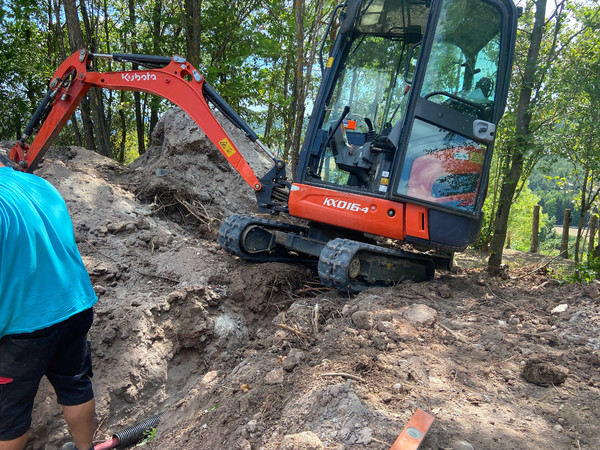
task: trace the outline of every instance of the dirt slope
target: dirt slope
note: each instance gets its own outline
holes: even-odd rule
[[[53,183],[65,197],[73,218],[78,244],[99,298],[91,338],[94,356],[99,442],[151,415],[164,411],[157,435],[146,447],[161,449],[388,449],[417,407],[436,416],[423,449],[598,448],[600,425],[600,295],[596,286],[561,285],[548,277],[548,270],[534,270],[546,261],[528,254],[530,265],[508,271],[503,279],[491,279],[473,265],[471,254],[458,258],[454,272],[438,274],[432,282],[371,290],[351,297],[319,287],[312,268],[277,264],[248,264],[227,255],[215,244],[219,221],[231,212],[252,212],[253,194],[180,110],[164,115],[147,154],[129,169],[81,148],[55,149],[38,173]],[[44,382],[37,399],[29,449],[55,449],[69,439],[51,388]],[[552,311],[559,305],[567,305],[563,312]]]

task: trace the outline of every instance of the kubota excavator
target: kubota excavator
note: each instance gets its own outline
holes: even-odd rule
[[[202,75],[183,58],[125,54],[94,54],[81,50],[64,61],[51,80],[47,94],[28,125],[23,136],[11,150],[11,158],[29,172],[35,169],[53,140],[91,87],[148,92],[168,99],[187,112],[256,193],[259,211],[305,219],[298,225],[246,215],[235,215],[226,219],[220,228],[219,243],[228,252],[250,261],[317,261],[321,283],[345,291],[359,291],[372,286],[385,286],[405,280],[425,280],[433,277],[435,265],[449,265],[454,251],[462,251],[477,238],[482,219],[481,210],[487,188],[496,126],[505,108],[516,35],[517,11],[511,0],[351,0],[336,7],[328,26],[338,22],[337,38],[324,59],[325,39],[319,50],[323,79],[314,104],[293,182],[287,179],[285,164],[260,143],[257,135],[204,79]],[[209,104],[220,111],[273,158],[273,168],[259,180],[215,117]],[[103,73],[92,70],[92,58],[105,58],[120,62],[131,62],[146,69]],[[396,243],[412,244],[409,252]],[[29,146],[25,141],[35,134]]]

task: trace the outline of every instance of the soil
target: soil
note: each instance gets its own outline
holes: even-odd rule
[[[101,443],[123,429],[163,412],[156,434],[145,447],[160,449],[388,449],[419,407],[436,418],[421,447],[425,449],[482,449],[597,448],[600,441],[600,285],[561,284],[556,278],[564,272],[564,261],[507,250],[503,276],[491,279],[484,270],[485,255],[472,251],[457,255],[453,270],[436,274],[435,280],[368,290],[353,296],[321,287],[314,267],[243,262],[225,253],[217,244],[218,225],[228,214],[254,212],[254,194],[185,114],[174,109],[163,116],[147,153],[128,168],[77,146],[51,149],[37,174],[51,181],[63,195],[72,215],[77,242],[99,299],[90,336],[93,352],[98,423],[95,439]],[[37,396],[28,449],[57,449],[70,438],[50,385],[44,381]],[[247,151],[242,135],[230,129],[243,154]],[[269,165],[258,159],[251,161],[258,173]]]

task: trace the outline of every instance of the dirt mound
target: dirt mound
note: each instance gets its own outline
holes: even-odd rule
[[[151,144],[147,151],[129,166],[132,172],[127,182],[129,186],[134,186],[137,197],[144,202],[153,203],[155,207],[163,209],[175,219],[188,223],[199,223],[212,228],[230,214],[256,212],[256,198],[253,190],[233,168],[201,129],[197,127],[189,115],[179,108],[167,111],[157,125],[151,137]],[[260,179],[269,169],[274,165],[242,132],[217,113],[217,117],[240,152]]]
[[[423,284],[405,283],[393,288],[369,290],[352,297],[320,287],[313,269],[282,264],[248,264],[231,257],[187,222],[143,193],[154,183],[194,193],[194,199],[217,218],[238,206],[237,174],[221,164],[220,155],[205,156],[201,135],[181,124],[180,112],[172,111],[162,120],[147,156],[130,169],[81,148],[55,149],[38,173],[53,183],[65,197],[73,218],[78,244],[99,297],[91,338],[93,350],[98,419],[97,442],[158,412],[164,412],[157,435],[146,447],[161,449],[276,449],[285,448],[388,449],[417,407],[436,416],[423,448],[594,448],[600,440],[600,339],[600,292],[597,286],[559,285],[537,256],[531,265],[512,266],[503,279],[490,279],[476,267],[477,254],[458,256],[456,269]],[[29,449],[55,449],[69,438],[50,386],[44,382],[37,398]],[[533,365],[562,373],[559,384],[542,386],[526,381],[524,369]],[[182,142],[197,146],[186,155]],[[222,194],[212,195],[217,177]],[[156,176],[156,169],[168,169],[168,176]],[[242,205],[247,209],[252,191]],[[522,260],[530,255],[511,255]]]

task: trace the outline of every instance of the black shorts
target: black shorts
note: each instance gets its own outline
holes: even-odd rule
[[[58,403],[67,406],[80,405],[94,398],[91,382],[92,373],[90,345],[86,338],[93,319],[93,312],[91,308],[50,327],[30,333],[8,335],[0,338],[0,441],[16,439],[25,433],[31,425],[31,416],[34,400],[41,379],[45,374],[56,391]]]

